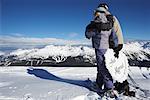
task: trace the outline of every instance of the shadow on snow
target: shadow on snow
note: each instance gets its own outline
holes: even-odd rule
[[[88,89],[91,91],[94,91],[92,90],[91,89],[90,83],[91,85],[92,83],[92,81],[88,80],[75,80],[62,78],[54,75],[47,71],[43,69],[38,69],[32,68],[34,69],[27,69],[27,73],[32,75],[36,75],[35,76],[40,78],[43,79],[52,80],[60,82],[63,82],[75,85],[87,88]]]

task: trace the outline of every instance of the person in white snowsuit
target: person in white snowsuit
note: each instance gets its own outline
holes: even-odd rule
[[[97,71],[98,71],[97,75],[96,82],[98,85],[100,90],[105,91],[112,90],[113,88],[113,80],[110,74],[105,65],[105,60],[104,55],[107,49],[112,48],[115,52],[115,56],[118,57],[119,51],[122,49],[123,45],[123,37],[121,28],[119,22],[116,17],[111,14],[108,10],[108,8],[107,4],[103,3],[96,8],[96,9],[94,13],[94,20],[88,25],[87,25],[85,33],[86,38],[91,39],[92,39],[92,44],[93,48],[95,48],[96,59],[97,63]],[[104,84],[104,89],[102,89],[102,87]],[[115,42],[115,38],[116,40],[118,42]]]

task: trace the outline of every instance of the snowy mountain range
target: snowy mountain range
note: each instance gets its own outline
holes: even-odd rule
[[[0,65],[27,65],[42,66],[46,65],[47,66],[94,66],[96,65],[95,56],[95,52],[93,48],[89,46],[79,45],[81,46],[72,46],[68,45],[62,46],[64,45],[59,46],[53,45],[49,45],[42,48],[26,49],[18,49],[13,51],[9,53],[1,52],[0,50]],[[121,52],[125,53],[128,58],[129,64],[132,66],[145,66],[150,67],[150,41],[130,41],[126,43],[125,43],[123,48]]]

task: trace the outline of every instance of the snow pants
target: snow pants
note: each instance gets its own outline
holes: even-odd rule
[[[107,50],[108,49],[95,49],[96,58],[97,62],[97,75],[96,82],[101,90],[102,90],[102,86],[104,85],[104,90],[108,90],[113,88],[113,81],[112,77],[109,72],[105,65],[105,60],[104,55]]]

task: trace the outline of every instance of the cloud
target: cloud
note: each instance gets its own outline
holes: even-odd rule
[[[51,38],[39,38],[29,37],[25,37],[9,36],[0,36],[0,47],[4,47],[8,46],[15,47],[21,46],[20,47],[24,46],[28,46],[26,45],[31,46],[46,45],[89,45],[90,43],[89,41],[85,39],[81,40],[67,40],[63,39]]]
[[[24,35],[25,34],[17,33],[11,33],[12,36],[19,37],[23,37]]]
[[[74,38],[78,36],[80,34],[76,33],[70,33],[69,36],[70,38]]]

